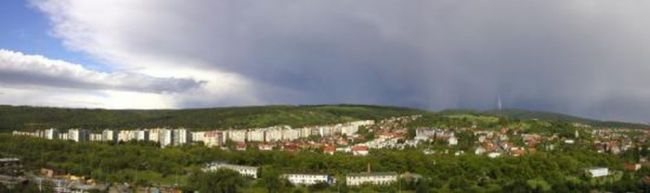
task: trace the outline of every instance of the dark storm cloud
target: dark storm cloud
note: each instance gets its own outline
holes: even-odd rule
[[[571,113],[599,118],[641,121],[648,120],[650,109],[640,104],[650,104],[650,24],[643,19],[650,17],[646,1],[587,2],[583,1],[491,1],[471,2],[442,0],[438,1],[329,1],[280,1],[264,2],[242,1],[209,1],[191,2],[157,1],[135,6],[138,14],[128,20],[116,20],[111,22],[125,22],[116,26],[137,26],[118,30],[109,36],[122,47],[114,48],[134,55],[191,58],[205,62],[194,66],[201,69],[226,71],[242,75],[254,82],[253,94],[265,103],[367,103],[401,105],[433,109],[452,108],[494,108],[497,94],[502,97],[506,107],[528,108]],[[66,9],[44,9],[64,21],[75,20],[54,13]],[[59,29],[60,36],[74,44],[74,37],[66,35],[65,29]],[[185,101],[186,105],[206,104],[206,101]],[[76,45],[83,50],[94,45]]]

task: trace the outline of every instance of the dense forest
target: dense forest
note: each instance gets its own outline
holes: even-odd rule
[[[428,115],[436,114],[442,116],[467,115],[504,117],[513,120],[532,120],[536,119],[561,122],[578,123],[600,127],[650,128],[650,126],[642,124],[594,120],[556,113],[510,109],[500,111],[448,110],[433,112],[410,108],[364,105],[312,105],[294,106],[288,105],[214,108],[170,110],[117,110],[56,108],[0,105],[0,131],[42,129],[54,127],[63,129],[79,127],[89,129],[102,129],[106,128],[119,129],[128,129],[148,127],[185,127],[193,130],[264,127],[276,125],[288,125],[296,127],[314,125],[337,123],[355,120],[368,119],[377,120],[394,116],[400,116],[417,114]]]
[[[296,127],[300,126],[339,123],[353,120],[380,119],[394,116],[398,116],[427,113],[421,110],[396,107],[361,105],[321,105],[287,106],[269,106],[235,107],[196,109],[170,110],[119,110],[54,108],[19,106],[0,106],[0,131],[7,131],[18,129],[70,128],[79,127],[91,129],[115,128],[113,129],[152,127],[186,127],[194,130],[209,129],[245,128],[262,127],[277,125],[288,125]]]

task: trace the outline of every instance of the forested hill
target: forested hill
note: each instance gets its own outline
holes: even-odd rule
[[[316,125],[336,123],[355,120],[378,119],[389,117],[427,113],[421,110],[407,108],[363,105],[320,105],[292,106],[288,105],[276,106],[231,107],[217,108],[192,109],[174,110],[122,110],[88,109],[55,108],[43,107],[14,106],[0,105],[0,131],[7,131],[18,129],[68,128],[79,127],[93,129],[114,128],[167,127],[184,127],[194,129],[237,128],[263,127],[284,124],[294,126]]]
[[[482,112],[482,113],[497,116],[508,117],[506,118],[513,119],[526,120],[535,119],[551,121],[559,121],[575,123],[580,123],[589,125],[597,127],[610,127],[633,128],[650,128],[650,126],[645,124],[633,123],[610,121],[602,121],[569,115],[558,113],[538,111],[525,110],[521,109],[504,109],[502,110],[491,110]]]

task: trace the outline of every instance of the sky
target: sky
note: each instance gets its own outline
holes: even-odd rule
[[[650,1],[638,0],[610,1],[557,0],[535,1],[499,0],[493,1],[421,0],[315,0],[311,1],[291,0],[262,1],[240,0],[206,0],[186,1],[164,0],[9,0],[0,2],[0,104],[69,107],[128,109],[185,108],[247,105],[353,103],[403,106],[434,110],[454,108],[494,109],[499,95],[504,107],[558,112],[599,119],[644,122],[650,121],[650,21]]]

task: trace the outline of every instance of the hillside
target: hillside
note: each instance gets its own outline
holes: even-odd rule
[[[424,113],[425,111],[406,108],[363,105],[339,105],[277,106],[232,107],[216,108],[172,110],[120,110],[59,108],[0,105],[0,131],[6,131],[20,129],[65,128],[78,127],[99,129],[104,128],[119,128],[156,127],[185,127],[193,129],[236,128],[263,127],[284,124],[294,126],[316,125],[342,122],[363,119],[380,119],[392,116],[398,116]]]
[[[538,111],[525,110],[521,109],[504,109],[502,110],[492,110],[481,112],[481,113],[490,115],[506,117],[512,119],[526,120],[535,119],[551,121],[560,121],[574,123],[579,123],[586,124],[597,127],[613,127],[636,128],[650,128],[650,126],[643,124],[622,122],[610,121],[603,121],[585,118],[569,115],[559,113]]]

